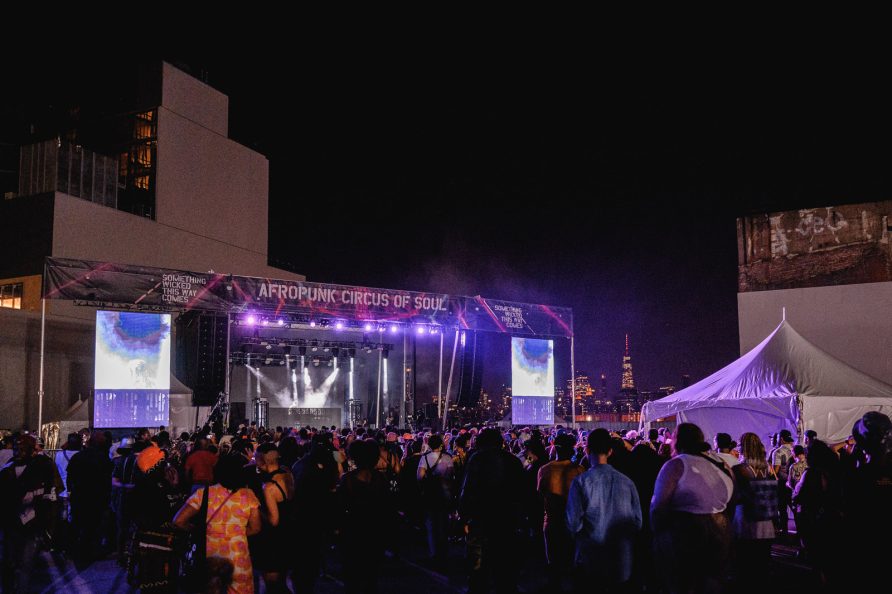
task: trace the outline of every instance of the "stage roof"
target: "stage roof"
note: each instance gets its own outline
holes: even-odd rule
[[[568,308],[465,296],[283,280],[178,270],[72,259],[47,258],[44,274],[44,298],[70,300],[97,307],[165,311],[197,310],[249,316],[276,317],[304,323],[340,323],[353,326],[369,323],[422,324],[451,329],[498,332],[521,336],[573,337],[572,309]]]

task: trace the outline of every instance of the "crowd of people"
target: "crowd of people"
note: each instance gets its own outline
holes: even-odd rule
[[[684,422],[672,430],[614,432],[565,428],[503,430],[495,427],[463,427],[441,433],[320,427],[266,429],[243,424],[224,434],[207,427],[172,439],[167,431],[142,429],[116,443],[108,432],[83,430],[69,435],[65,447],[50,458],[31,434],[18,433],[5,438],[0,453],[0,490],[3,538],[3,592],[25,592],[40,547],[58,548],[86,562],[115,554],[134,583],[175,590],[186,587],[189,569],[200,572],[192,589],[217,592],[253,592],[261,580],[267,592],[311,592],[334,549],[341,560],[347,592],[374,591],[385,552],[400,555],[400,530],[424,534],[431,569],[444,570],[454,563],[466,562],[469,592],[517,591],[522,548],[543,556],[550,591],[710,592],[743,591],[771,584],[770,545],[794,523],[796,536],[817,580],[830,590],[883,576],[881,558],[892,521],[892,421],[875,411],[863,416],[844,443],[828,444],[809,431],[800,445],[786,429],[771,436],[768,450],[756,433],[716,434],[711,446],[698,426]],[[464,546],[464,560],[455,557],[460,541]]]

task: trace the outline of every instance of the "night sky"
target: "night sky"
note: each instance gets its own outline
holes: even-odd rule
[[[273,63],[224,55],[166,56],[169,61],[206,73],[208,82],[230,96],[230,136],[268,156],[270,163],[270,257],[313,281],[471,295],[572,307],[575,318],[577,368],[595,375],[605,372],[612,392],[619,389],[624,333],[630,333],[636,381],[641,390],[680,382],[682,373],[698,380],[738,357],[736,217],[744,214],[889,198],[890,116],[877,81],[848,66],[778,59],[770,72],[736,61],[718,70],[652,62],[645,68],[607,68],[600,62],[566,63],[553,57],[426,55],[407,50],[400,53],[351,52],[338,56],[311,52],[292,61],[281,58]],[[490,388],[506,377],[485,379]]]

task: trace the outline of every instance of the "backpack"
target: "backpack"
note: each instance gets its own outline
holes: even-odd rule
[[[741,497],[743,508],[744,518],[750,522],[773,520],[777,517],[779,502],[778,493],[779,487],[777,478],[767,472],[764,477],[755,477],[746,481],[741,481]]]
[[[423,500],[430,502],[444,502],[450,500],[452,497],[448,484],[444,478],[434,474],[433,469],[436,468],[443,454],[441,450],[432,466],[429,462],[430,458],[429,454],[422,457],[422,459],[426,467],[426,472],[419,485]]]

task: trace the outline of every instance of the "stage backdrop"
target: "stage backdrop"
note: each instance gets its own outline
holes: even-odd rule
[[[522,336],[572,336],[572,309],[566,308],[452,295],[268,279],[48,257],[44,277],[44,297],[48,299],[81,300],[101,305],[154,307],[162,311],[195,309],[208,311],[306,314],[322,318],[437,324],[444,327],[499,332]]]

